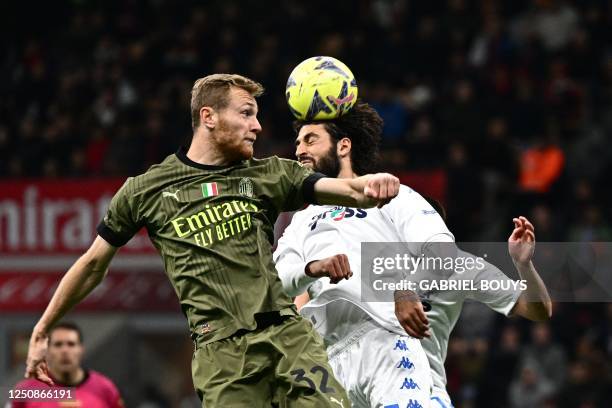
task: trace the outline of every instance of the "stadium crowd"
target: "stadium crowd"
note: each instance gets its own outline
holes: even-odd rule
[[[514,215],[524,214],[532,218],[538,241],[611,241],[612,194],[607,182],[612,170],[612,150],[606,145],[612,130],[612,2],[600,0],[569,1],[551,0],[448,0],[444,1],[366,0],[340,2],[287,0],[271,6],[254,1],[173,2],[166,0],[102,2],[78,1],[42,4],[35,14],[27,6],[1,17],[4,27],[13,34],[2,38],[0,101],[0,178],[123,177],[140,173],[190,139],[189,92],[194,79],[213,72],[237,72],[260,81],[268,89],[260,101],[261,132],[255,145],[257,156],[293,157],[294,137],[283,91],[288,74],[299,61],[314,55],[332,55],[350,66],[358,81],[361,98],[374,105],[385,121],[382,157],[385,169],[396,173],[441,170],[447,177],[445,200],[449,227],[458,241],[482,240],[505,241]],[[467,310],[451,339],[448,359],[449,389],[458,407],[600,407],[612,402],[612,305],[603,303],[557,303],[551,323],[536,324],[499,318],[476,307]]]

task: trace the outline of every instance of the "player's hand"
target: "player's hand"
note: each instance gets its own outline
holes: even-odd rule
[[[425,337],[430,337],[429,323],[422,304],[417,295],[409,291],[396,291],[394,295],[395,301],[395,314],[401,326],[403,327],[407,334],[414,338],[421,339]]]
[[[509,253],[515,263],[521,265],[528,264],[533,258],[535,247],[535,236],[534,227],[528,219],[522,216],[513,219],[515,227],[508,240]]]
[[[329,277],[331,283],[336,284],[344,279],[349,279],[353,274],[350,269],[348,258],[345,254],[338,254],[330,257],[308,263],[305,269],[305,273],[309,276],[317,278],[324,277]]]
[[[26,365],[25,378],[34,378],[47,384],[53,387],[54,383],[50,376],[46,361],[45,361],[48,345],[48,336],[40,331],[34,330],[30,340]]]
[[[367,180],[364,192],[365,197],[370,200],[372,205],[375,205],[379,208],[385,205],[399,193],[400,182],[398,178],[388,173],[378,173],[373,175]]]

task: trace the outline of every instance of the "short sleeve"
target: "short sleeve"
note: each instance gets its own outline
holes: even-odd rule
[[[472,279],[475,281],[475,286],[481,289],[474,291],[469,291],[467,297],[485,304],[493,310],[507,316],[513,308],[522,292],[517,282],[511,279],[495,266],[485,261],[483,269],[476,271]],[[486,284],[494,281],[495,285]],[[470,255],[462,251],[465,254]]]
[[[286,197],[283,206],[282,211],[294,211],[299,209],[305,204],[316,204],[314,189],[315,183],[320,179],[325,177],[323,174],[314,172],[310,169],[301,165],[300,163],[294,160],[282,159],[278,159],[280,168],[281,178],[281,182],[286,193]]]
[[[133,178],[129,178],[111,200],[109,207],[105,216],[98,226],[97,229],[98,234],[106,241],[113,246],[118,247],[125,245],[138,231],[142,226],[138,216],[137,206],[135,202],[135,197],[133,185]]]

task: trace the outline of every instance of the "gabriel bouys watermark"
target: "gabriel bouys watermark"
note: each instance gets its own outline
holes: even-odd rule
[[[507,242],[462,243],[361,243],[361,283],[362,301],[392,301],[394,291],[411,291],[422,297],[434,293],[452,293],[460,297],[478,297],[493,293],[497,296],[504,292],[509,296],[514,296],[528,290],[527,281],[521,279],[509,254]],[[612,302],[612,243],[577,243],[545,242],[538,243],[532,261],[549,291],[553,302]]]

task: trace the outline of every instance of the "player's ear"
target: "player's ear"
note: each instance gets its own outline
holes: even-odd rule
[[[338,156],[342,158],[345,157],[349,156],[352,148],[352,144],[351,140],[347,137],[343,138],[337,142],[337,152]]]
[[[203,106],[199,111],[200,117],[200,123],[204,126],[210,130],[214,129],[216,127],[218,116],[217,112],[211,107],[207,106]]]

